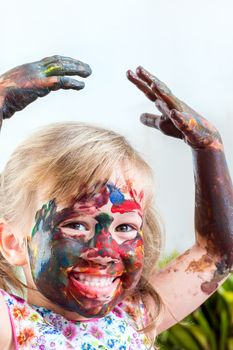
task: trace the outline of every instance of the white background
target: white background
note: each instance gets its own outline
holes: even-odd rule
[[[224,141],[229,167],[232,174],[233,162],[233,27],[232,22],[233,4],[232,0],[122,0],[115,1],[105,0],[66,0],[42,0],[38,1],[20,0],[9,0],[0,2],[1,23],[1,42],[0,69],[1,73],[17,65],[55,54],[70,56],[85,61],[91,65],[94,74],[86,81],[86,87],[82,92],[60,91],[34,103],[11,119],[4,122],[0,140],[1,156],[0,169],[2,169],[9,155],[18,143],[36,127],[48,123],[63,120],[80,120],[111,128],[124,134],[128,139],[153,167],[156,180],[156,204],[165,224],[167,233],[166,252],[170,252],[174,249],[181,251],[187,248],[194,242],[193,211],[194,194],[191,152],[187,145],[178,140],[166,137],[155,130],[147,128],[139,123],[139,115],[143,112],[156,112],[153,104],[125,79],[125,70],[142,65],[168,84],[176,95],[213,122],[219,130]]]

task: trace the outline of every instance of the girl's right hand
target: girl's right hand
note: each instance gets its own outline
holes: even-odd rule
[[[0,126],[3,119],[9,118],[17,111],[19,111],[38,98],[47,95],[50,91],[54,91],[60,89],[70,89],[79,90],[85,87],[84,82],[76,80],[66,76],[77,75],[81,77],[88,77],[91,73],[91,69],[88,64],[82,62],[72,58],[55,55],[55,56],[45,58],[39,61],[22,65],[11,70],[0,76]]]

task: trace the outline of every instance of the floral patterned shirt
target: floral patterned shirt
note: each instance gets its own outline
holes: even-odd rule
[[[129,300],[123,302],[118,305],[106,316],[102,318],[85,321],[76,321],[68,320],[62,316],[42,307],[38,307],[27,303],[24,299],[18,297],[0,290],[7,305],[13,332],[15,344],[15,349],[61,350],[77,349],[84,350],[106,350],[110,349],[123,350],[144,350],[149,349],[150,345],[147,337],[143,334],[137,332],[135,328],[142,325],[139,315],[135,311],[135,307]],[[143,304],[139,307],[144,310]]]

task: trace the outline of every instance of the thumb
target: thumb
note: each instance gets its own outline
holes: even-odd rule
[[[152,127],[158,129],[159,129],[159,124],[161,116],[147,113],[143,113],[140,117],[140,119],[141,123],[147,126]]]

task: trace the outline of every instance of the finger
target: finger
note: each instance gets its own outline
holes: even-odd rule
[[[140,117],[140,121],[143,122],[141,123],[147,126],[155,128],[159,130],[159,124],[161,116],[147,113],[143,113]]]
[[[168,90],[166,91],[163,84],[153,82],[151,85],[151,89],[158,97],[160,99],[166,103],[169,109],[175,109],[182,112],[183,110],[182,106],[180,102],[174,95],[169,92],[171,90]]]
[[[68,57],[60,56],[56,55],[49,58],[45,58],[43,61],[45,68],[44,74],[47,76],[62,75],[77,75],[83,77],[87,77],[92,73],[91,69],[89,65],[81,61]]]
[[[136,72],[137,76],[145,82],[150,85],[153,83],[154,79],[155,79],[157,78],[148,71],[141,66],[139,66],[138,68],[137,66]]]
[[[141,66],[140,66],[136,69],[136,73],[138,77],[149,85],[150,85],[151,89],[157,96],[157,97],[166,102],[168,106],[170,109],[174,109],[174,108],[181,111],[183,110],[181,106],[180,102],[172,93],[165,83],[164,83]]]
[[[156,94],[152,91],[150,87],[139,78],[138,78],[136,74],[135,74],[130,70],[128,70],[126,74],[127,74],[128,81],[129,80],[135,85],[136,85],[138,89],[142,91],[147,97],[149,99],[154,102],[157,98]]]
[[[68,77],[58,76],[60,77],[52,77],[47,79],[47,84],[49,89],[53,91],[55,91],[59,89],[67,89],[80,90],[84,88],[85,87],[85,83],[81,81],[76,80]]]
[[[148,84],[150,85],[154,83],[155,84],[160,88],[160,90],[164,92],[164,94],[171,95],[172,95],[172,93],[170,89],[168,88],[166,84],[161,81],[156,77],[149,72],[141,66],[139,66],[138,68],[137,66],[136,72],[137,76]]]
[[[171,122],[171,120],[164,115],[159,116],[152,114],[146,113],[141,115],[140,119],[143,124],[157,129],[158,130],[159,130],[166,135],[173,137],[182,139],[183,135],[179,129]]]

